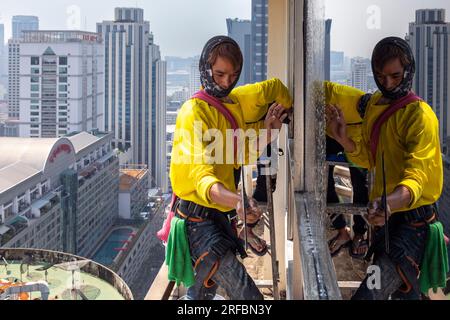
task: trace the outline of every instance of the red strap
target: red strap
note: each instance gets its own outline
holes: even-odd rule
[[[370,147],[373,160],[376,162],[376,156],[379,139],[380,134],[382,125],[394,114],[399,110],[405,107],[409,104],[420,100],[422,99],[412,92],[411,92],[406,96],[401,98],[391,103],[391,104],[380,116],[376,121],[372,129],[370,140]]]
[[[194,94],[192,98],[196,98],[202,100],[206,102],[210,105],[214,107],[218,111],[227,119],[231,126],[231,127],[234,131],[234,154],[236,160],[237,152],[237,139],[236,130],[238,129],[238,125],[236,120],[229,110],[227,109],[219,99],[210,95],[206,92],[203,90],[200,91]]]

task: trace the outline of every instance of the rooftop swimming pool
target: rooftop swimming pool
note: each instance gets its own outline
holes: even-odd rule
[[[92,261],[93,260],[103,265],[108,266],[112,264],[114,260],[121,251],[127,250],[128,242],[130,241],[133,234],[133,229],[129,228],[120,228],[112,231],[108,237],[105,241],[92,257]]]

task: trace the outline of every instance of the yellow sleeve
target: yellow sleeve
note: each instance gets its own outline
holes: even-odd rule
[[[369,150],[367,145],[364,141],[361,135],[358,136],[356,135],[351,137],[351,138],[354,142],[356,147],[355,151],[351,153],[347,152],[345,153],[348,161],[362,168],[371,169],[370,156],[370,150]]]
[[[231,97],[238,101],[243,111],[244,119],[246,123],[253,123],[262,120],[268,109],[270,103],[276,102],[282,105],[287,109],[291,108],[293,102],[288,89],[279,79],[275,78],[272,79],[253,84],[238,87],[232,91]]]
[[[362,122],[362,118],[358,112],[358,105],[361,98],[365,93],[358,89],[348,86],[338,84],[332,82],[326,81],[324,82],[325,104],[328,105],[336,105],[342,110],[347,124],[358,123]]]
[[[177,174],[184,175],[193,182],[198,196],[205,202],[211,204],[211,200],[209,194],[211,187],[216,183],[220,182],[215,173],[212,156],[207,152],[210,142],[202,140],[202,138],[207,130],[217,130],[217,124],[214,124],[214,119],[210,119],[212,113],[208,113],[194,104],[192,108],[183,115],[183,120],[178,131],[178,135],[177,139],[180,144],[178,150],[181,150],[183,154],[184,164],[178,169],[183,172],[177,172]]]
[[[438,122],[434,114],[428,113],[421,108],[421,112],[415,112],[409,118],[405,127],[406,132],[405,141],[406,150],[404,153],[405,169],[403,174],[403,178],[399,185],[403,185],[409,189],[412,197],[410,205],[413,206],[421,198],[423,191],[423,187],[429,185],[429,178],[431,178],[437,173],[432,171],[436,166],[436,161],[441,161]]]

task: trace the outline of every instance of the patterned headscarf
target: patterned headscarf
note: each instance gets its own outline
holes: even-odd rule
[[[378,80],[375,74],[374,60],[372,55],[372,70],[374,74],[375,81],[378,87],[382,93],[384,97],[394,100],[400,99],[405,96],[410,92],[412,88],[415,71],[415,60],[411,49],[408,43],[404,40],[400,38],[396,37],[389,37],[380,41],[376,46],[374,50],[374,53],[378,51],[382,46],[389,45],[394,45],[400,48],[406,55],[411,64],[405,66],[405,69],[402,82],[394,90],[388,91]]]
[[[208,59],[213,49],[219,45],[226,43],[229,43],[235,46],[240,50],[239,46],[232,38],[225,36],[217,36],[210,39],[206,44],[202,52],[199,63],[200,77],[201,83],[204,89],[208,94],[217,98],[223,98],[229,95],[238,82],[242,69],[242,63],[241,63],[238,76],[233,84],[226,89],[221,88],[214,80],[212,72],[212,66],[208,63]]]

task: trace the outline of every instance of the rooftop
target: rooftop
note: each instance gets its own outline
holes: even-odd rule
[[[140,169],[120,169],[120,191],[130,191],[131,188],[142,179],[146,177],[148,170],[146,167],[144,167]]]
[[[0,249],[0,300],[6,299],[19,300],[127,300],[133,299],[132,293],[124,281],[111,270],[95,262],[73,255],[52,251],[28,249]]]

